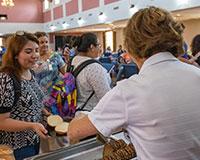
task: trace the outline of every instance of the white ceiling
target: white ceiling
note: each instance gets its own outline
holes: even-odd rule
[[[100,24],[94,25],[83,27],[73,29],[69,29],[57,32],[55,33],[75,33],[90,32],[97,32],[106,31],[113,30],[119,28],[124,28],[126,26],[127,20],[120,20],[122,21],[118,21],[106,24]]]
[[[120,20],[122,21],[117,21],[110,23],[106,24],[102,24],[94,25],[78,28],[73,29],[69,29],[61,31],[56,32],[56,33],[61,34],[70,34],[74,33],[91,32],[96,32],[112,30],[119,28],[124,28],[126,26],[127,22],[127,20]],[[183,10],[173,11],[172,13],[175,18],[180,21],[184,21],[194,19],[200,19],[200,7],[198,7],[196,8],[187,9]]]

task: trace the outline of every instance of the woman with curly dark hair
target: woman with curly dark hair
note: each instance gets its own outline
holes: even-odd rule
[[[69,125],[68,136],[71,142],[99,132],[107,137],[119,128],[123,128],[127,130],[132,143],[135,147],[137,154],[139,160],[186,160],[199,159],[200,155],[200,119],[199,121],[200,113],[199,101],[200,89],[199,81],[200,77],[200,70],[195,66],[183,63],[176,58],[183,53],[183,33],[184,27],[180,23],[176,22],[170,13],[165,10],[155,7],[148,7],[140,10],[132,16],[125,29],[125,43],[126,47],[136,63],[140,70],[138,75],[134,75],[128,79],[121,82],[103,97],[97,105],[88,115],[81,119],[74,119]]]

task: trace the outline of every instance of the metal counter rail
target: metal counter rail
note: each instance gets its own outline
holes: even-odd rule
[[[101,160],[103,156],[103,144],[96,139],[96,138],[97,137],[86,140],[74,145],[70,145],[56,150],[48,153],[42,154],[32,157],[25,159],[28,160]],[[123,132],[120,132],[113,135],[113,138],[118,139],[124,139],[128,144],[128,142],[125,138]],[[133,158],[132,160],[137,160],[137,158]]]
[[[87,140],[74,145],[67,146],[48,153],[39,155],[26,159],[27,160],[98,160],[102,159],[103,144],[97,141],[96,138],[92,138],[92,139]]]

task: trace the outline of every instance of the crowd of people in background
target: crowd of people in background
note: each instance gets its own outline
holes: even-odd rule
[[[185,41],[183,47],[185,52],[177,58],[183,62],[194,65],[198,67],[200,67],[200,60],[198,58],[200,55],[200,51],[199,47],[200,41],[200,36],[199,34],[195,36],[194,36],[190,45],[188,45]],[[72,60],[76,53],[75,52],[77,45],[77,39],[81,36],[72,36],[69,41],[68,40],[64,46],[57,47],[58,49],[57,51],[53,51],[52,49],[52,52],[57,53],[61,55],[64,61],[67,65],[66,65],[70,70],[70,64]],[[103,57],[108,57],[112,60],[116,60],[116,56],[118,62],[124,64],[134,63],[130,55],[125,48],[124,50],[121,44],[120,44],[116,50],[117,51],[112,51],[110,46],[107,46],[104,51],[102,49],[102,53],[101,53],[98,58]],[[2,57],[5,52],[6,52],[6,48],[5,46],[1,46],[0,49],[0,62],[2,62]],[[42,32],[37,32],[36,35],[37,36],[40,34],[44,34],[46,38],[47,42],[48,40],[48,36],[46,33]],[[48,49],[51,50],[50,48]]]
[[[75,115],[75,119],[70,123],[69,137],[72,142],[93,134],[100,132],[107,136],[120,127],[127,129],[131,137],[131,141],[135,144],[139,158],[144,159],[173,159],[173,157],[191,159],[191,155],[196,158],[200,157],[198,142],[200,138],[196,131],[200,130],[195,119],[199,116],[198,105],[198,95],[200,90],[197,84],[197,79],[200,78],[200,34],[196,35],[193,39],[189,49],[188,45],[184,41],[182,35],[184,26],[174,21],[167,11],[154,7],[150,7],[139,11],[130,19],[125,31],[125,43],[126,49],[120,44],[116,51],[112,51],[110,46],[106,46],[105,50],[102,53],[102,47],[97,37],[94,33],[85,33],[79,36],[72,37],[64,46],[59,46],[59,51],[53,51],[49,46],[49,42],[48,35],[43,32],[30,33],[22,31],[17,32],[10,37],[6,48],[2,46],[0,49],[0,58],[2,62],[0,73],[0,144],[5,144],[12,147],[16,160],[20,160],[38,154],[40,149],[41,152],[50,152],[52,143],[54,145],[57,141],[64,146],[67,139],[49,139],[45,128],[44,117],[50,115],[52,112],[41,103],[51,94],[52,87],[57,81],[62,79],[65,74],[73,71],[82,64],[88,61],[94,61],[88,65],[76,76],[77,98],[77,111]],[[131,65],[136,65],[140,71],[138,75],[132,77],[126,81],[122,81],[113,89],[112,82],[119,71],[120,64]],[[172,120],[177,121],[174,125],[178,128],[182,119],[184,122],[184,114],[192,118],[187,119],[192,123],[191,131],[186,124],[180,129],[187,129],[181,133],[171,126]],[[181,154],[172,144],[178,145],[177,135],[188,152],[183,151],[184,146],[180,146]],[[109,63],[114,66],[112,74],[108,71],[104,65]],[[196,148],[191,144],[186,143],[187,139],[196,145]],[[148,22],[142,20],[140,16],[145,16]],[[162,123],[170,130],[164,130],[164,127],[159,124]],[[137,25],[144,24],[139,30]],[[183,92],[187,86],[187,93]],[[150,106],[149,101],[154,101]],[[163,114],[164,118],[158,116]],[[173,98],[178,96],[178,100]],[[191,109],[187,108],[189,104]],[[167,97],[164,92],[168,93]],[[164,153],[161,151],[168,151]]]

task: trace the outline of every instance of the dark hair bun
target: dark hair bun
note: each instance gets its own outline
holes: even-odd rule
[[[78,41],[77,50],[79,52],[87,52],[91,45],[92,43],[95,47],[97,44],[97,36],[93,33],[85,33],[80,37],[81,38],[76,41]]]

